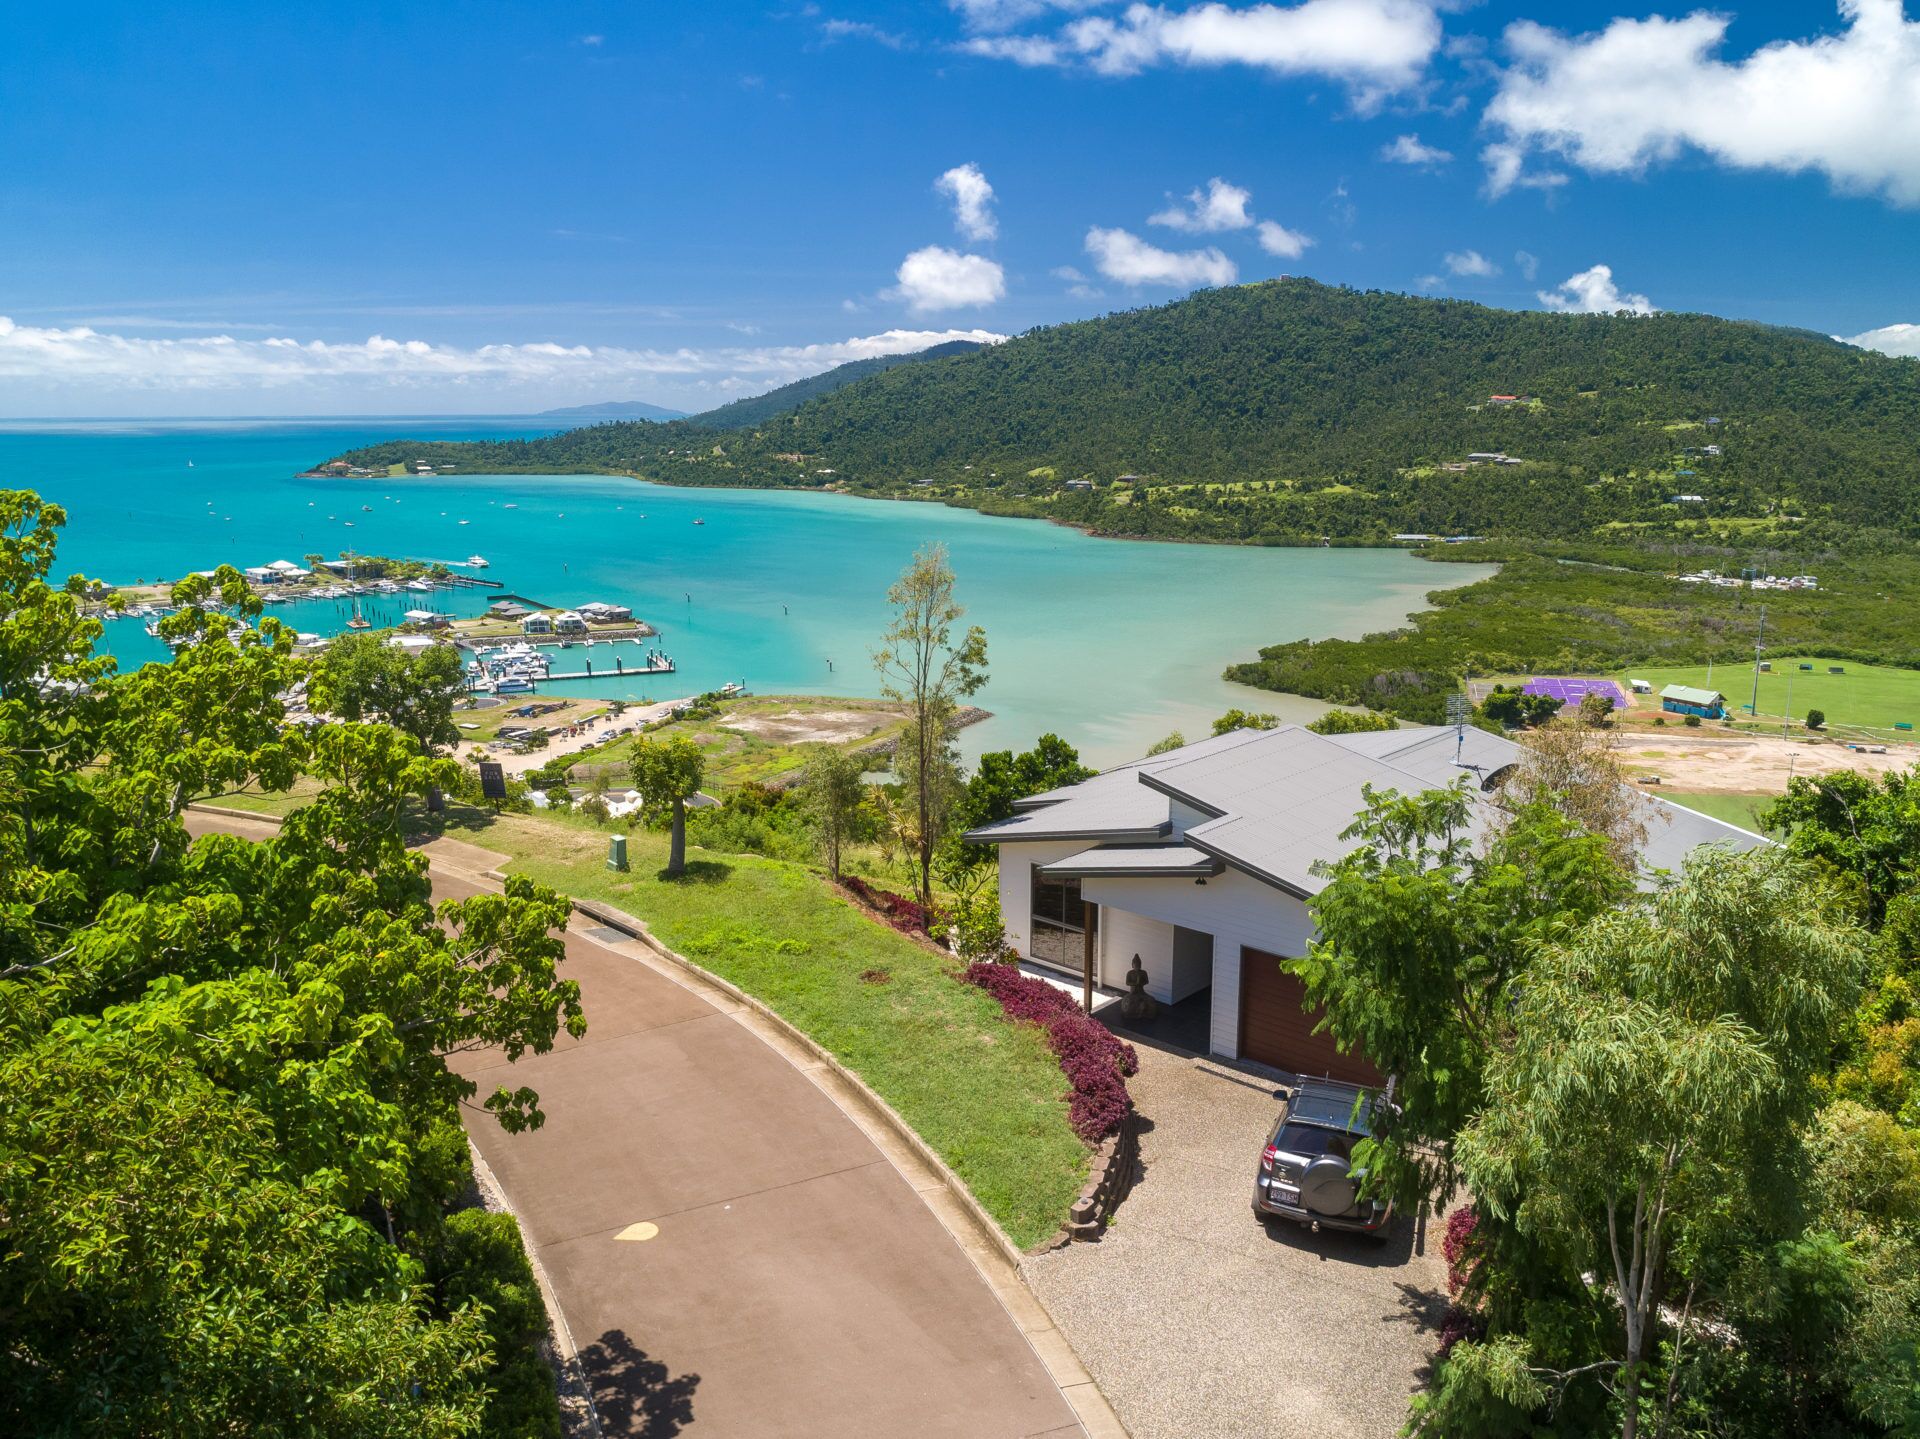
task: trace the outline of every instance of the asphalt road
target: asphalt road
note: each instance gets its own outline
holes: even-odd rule
[[[564,974],[581,982],[589,1034],[510,1066],[497,1053],[460,1056],[456,1066],[482,1087],[532,1085],[548,1118],[540,1131],[508,1136],[481,1110],[467,1113],[469,1130],[519,1218],[528,1243],[547,1273],[589,1378],[604,1432],[624,1436],[957,1436],[1080,1436],[1080,1424],[1028,1339],[915,1189],[822,1089],[743,1023],[616,947],[617,934],[569,931]],[[476,881],[435,868],[437,898],[474,893]],[[259,838],[264,826],[194,815],[195,830],[218,826]]]

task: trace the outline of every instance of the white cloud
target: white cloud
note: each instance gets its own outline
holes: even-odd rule
[[[1892,356],[1920,358],[1920,324],[1908,323],[1895,323],[1845,338],[1846,343]]]
[[[1500,194],[1502,175],[1520,175],[1520,160],[1529,151],[1556,155],[1591,172],[1629,175],[1692,150],[1732,169],[1821,173],[1841,192],[1882,194],[1898,205],[1920,205],[1920,22],[1906,21],[1901,0],[1839,0],[1844,29],[1814,38],[1773,42],[1732,63],[1719,58],[1731,16],[1700,11],[1681,18],[1616,19],[1600,32],[1574,36],[1527,21],[1509,26],[1504,39],[1513,60],[1486,112],[1487,123],[1504,134],[1507,150],[1489,153],[1489,189]]]
[[[1001,299],[1006,291],[1002,266],[985,257],[960,253],[941,246],[927,246],[908,254],[897,270],[898,287],[887,296],[904,300],[916,313],[988,305]]]
[[[596,47],[603,45],[605,36],[598,34],[588,34],[580,37],[580,43],[585,46]]]
[[[1292,230],[1275,221],[1268,220],[1258,223],[1258,237],[1261,247],[1269,254],[1285,258],[1297,258],[1315,242],[1312,238],[1300,232]]]
[[[218,392],[299,391],[304,395],[373,395],[386,392],[492,395],[516,391],[582,392],[644,380],[734,375],[765,382],[800,378],[851,360],[912,351],[955,338],[993,342],[1005,337],[986,330],[891,330],[874,335],[806,345],[662,349],[550,344],[490,344],[469,348],[374,336],[363,342],[339,343],[282,338],[238,339],[224,333],[189,337],[136,337],[79,326],[61,328],[20,325],[0,315],[0,406],[14,395],[113,392]]]
[[[1485,192],[1492,198],[1499,198],[1517,187],[1550,191],[1568,183],[1568,177],[1562,172],[1531,170],[1526,169],[1527,152],[1521,146],[1508,142],[1493,142],[1482,148],[1481,158],[1486,168]]]
[[[911,48],[908,38],[900,33],[887,31],[869,22],[838,19],[828,19],[821,24],[821,31],[830,39],[854,38],[865,39],[897,51]]]
[[[1490,277],[1500,273],[1500,267],[1475,250],[1467,250],[1463,252],[1449,252],[1443,258],[1444,265],[1450,274],[1457,277]]]
[[[1122,229],[1095,227],[1088,229],[1084,246],[1099,272],[1109,280],[1128,285],[1213,286],[1232,284],[1237,278],[1237,266],[1216,247],[1175,253],[1155,246]]]
[[[1538,257],[1525,250],[1517,250],[1514,255],[1514,262],[1519,269],[1524,279],[1529,282],[1533,281],[1537,276],[1540,263]]]
[[[1572,276],[1553,289],[1537,292],[1541,303],[1551,310],[1576,313],[1610,313],[1625,311],[1642,315],[1654,313],[1656,309],[1644,294],[1622,292],[1615,284],[1611,266],[1597,264]]]
[[[1189,193],[1184,204],[1174,201],[1165,209],[1149,217],[1148,223],[1190,233],[1210,233],[1249,228],[1254,222],[1248,210],[1250,191],[1214,176],[1203,190],[1197,188]]]
[[[1053,11],[1079,12],[1105,5],[1109,0],[948,0],[949,7],[960,13],[970,28],[983,31],[996,31],[1014,27]]]
[[[935,189],[953,201],[956,229],[967,239],[977,241],[991,240],[997,237],[997,221],[992,208],[995,196],[993,188],[977,165],[969,162],[945,171],[935,182]]]
[[[1055,36],[977,36],[961,48],[1027,65],[1084,64],[1102,75],[1129,76],[1161,63],[1205,67],[1244,65],[1287,76],[1324,76],[1344,82],[1352,91],[1357,109],[1375,109],[1387,96],[1415,85],[1441,43],[1442,26],[1430,0],[1304,0],[1293,6],[1263,3],[1237,7],[1214,0],[1182,10],[1142,3],[1131,4],[1119,17],[1088,15],[1068,23]]]
[[[1058,41],[1048,36],[977,36],[963,42],[957,47],[964,52],[988,58],[1004,59],[1029,68],[1049,67],[1065,64],[1067,57]]]
[[[1455,158],[1451,152],[1423,143],[1416,133],[1400,135],[1380,150],[1380,158],[1387,161],[1409,165],[1430,167],[1444,164]]]

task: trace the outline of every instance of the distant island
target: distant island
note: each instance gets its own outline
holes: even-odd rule
[[[638,401],[608,401],[586,405],[549,409],[537,413],[534,418],[571,419],[610,419],[668,421],[687,418],[687,413]]]

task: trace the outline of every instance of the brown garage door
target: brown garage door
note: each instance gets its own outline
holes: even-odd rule
[[[1382,1085],[1384,1076],[1362,1055],[1341,1053],[1331,1033],[1314,1033],[1323,1011],[1303,1009],[1304,986],[1297,977],[1280,969],[1281,957],[1243,947],[1241,953],[1239,1049],[1242,1058],[1296,1073],[1370,1086]]]

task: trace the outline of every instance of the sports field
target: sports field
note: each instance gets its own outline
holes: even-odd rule
[[[1897,721],[1920,725],[1920,671],[1795,656],[1770,657],[1772,669],[1759,675],[1758,715],[1802,722],[1810,709],[1821,709],[1829,724],[1891,732]],[[1643,679],[1653,686],[1655,697],[1639,696],[1639,705],[1658,707],[1657,691],[1671,683],[1717,689],[1726,695],[1730,713],[1740,717],[1753,696],[1754,674],[1751,664],[1671,668],[1644,667],[1621,671],[1621,679]],[[1842,667],[1845,673],[1829,674],[1832,666]],[[1798,669],[1801,664],[1812,665],[1811,672]]]

